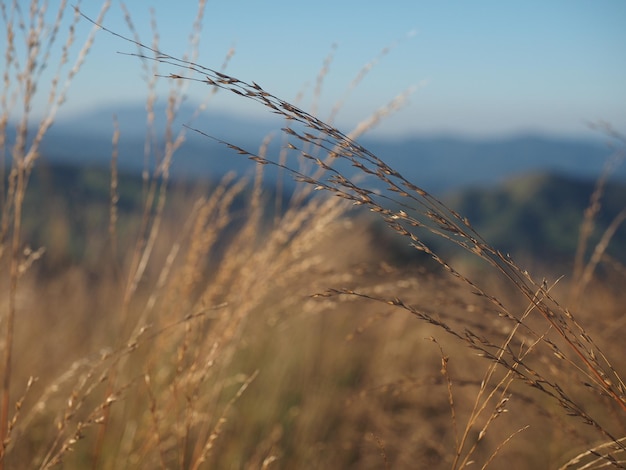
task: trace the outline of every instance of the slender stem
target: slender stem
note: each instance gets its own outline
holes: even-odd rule
[[[17,183],[14,202],[13,233],[11,251],[10,274],[10,283],[5,344],[4,367],[4,372],[2,384],[2,399],[0,417],[0,441],[2,448],[0,463],[0,470],[4,469],[4,450],[6,446],[9,416],[10,392],[12,372],[12,358],[14,335],[14,330],[19,272],[19,255],[22,205],[25,186],[25,173],[23,168],[19,164],[17,172]]]

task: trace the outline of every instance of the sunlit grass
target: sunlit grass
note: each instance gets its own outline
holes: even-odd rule
[[[168,101],[166,131],[158,138],[148,131],[145,172],[135,180],[117,172],[117,133],[113,139],[111,174],[83,171],[72,177],[105,198],[84,196],[73,208],[54,184],[38,197],[28,197],[37,154],[19,139],[6,155],[11,170],[3,178],[0,304],[4,334],[2,464],[9,468],[463,468],[469,465],[509,469],[574,467],[624,464],[624,346],[621,335],[625,297],[619,272],[601,279],[593,277],[595,258],[581,255],[574,273],[558,279],[542,278],[543,260],[515,260],[494,248],[467,220],[358,144],[355,139],[405,102],[404,92],[348,135],[253,83],[158,52],[158,42],[147,48],[136,37],[137,55],[148,74],[147,123],[154,124],[155,81],[162,66],[176,68]],[[225,141],[225,147],[260,164],[248,181],[231,175],[204,185],[180,187],[170,181],[169,168],[189,128],[172,128],[188,81],[250,99],[285,118],[283,153],[274,156],[263,141],[257,149],[245,149]],[[293,195],[265,189],[263,169],[275,166],[301,183]],[[390,238],[422,254],[411,262],[397,263]],[[427,240],[434,236],[458,250],[432,249]],[[593,223],[594,211],[588,210],[584,223]],[[326,74],[330,58],[323,64],[320,81]],[[374,221],[385,223],[385,238]],[[221,139],[198,127],[208,138]]]

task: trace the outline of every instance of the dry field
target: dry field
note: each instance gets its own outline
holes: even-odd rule
[[[72,223],[61,210],[51,221],[41,248],[28,249],[30,233],[22,225],[53,207],[26,205],[29,181],[38,162],[39,140],[28,139],[28,113],[20,118],[14,143],[8,141],[9,108],[4,107],[1,148],[8,168],[3,176],[0,236],[0,291],[2,387],[1,468],[465,468],[626,468],[626,408],[624,324],[624,267],[614,262],[597,276],[611,231],[598,246],[588,247],[586,241],[602,191],[601,179],[581,231],[581,251],[570,272],[558,272],[536,260],[514,260],[490,246],[466,220],[363,148],[354,139],[402,103],[395,100],[348,136],[256,85],[140,46],[137,59],[149,70],[158,64],[173,82],[167,117],[175,115],[185,86],[194,80],[257,102],[285,118],[283,154],[273,156],[262,143],[258,149],[242,149],[228,142],[225,147],[260,164],[251,182],[229,176],[203,192],[177,192],[167,170],[188,129],[167,129],[153,174],[144,173],[140,206],[132,214],[121,211],[115,135],[107,207],[82,235],[87,244],[85,259],[46,269],[46,257],[63,260]],[[277,209],[274,197],[264,192],[263,169],[276,166],[302,184],[289,203]],[[32,91],[40,62],[8,58],[5,99],[17,83]],[[410,244],[422,255],[407,263],[398,262],[392,246]],[[444,239],[459,251],[431,252],[423,235]],[[42,136],[55,119],[55,106],[37,130]],[[62,104],[64,90],[53,87],[53,102]],[[373,221],[385,223],[384,235],[372,229]],[[31,22],[34,36],[45,34],[36,21]],[[6,23],[11,7],[1,2]],[[90,38],[78,55],[87,56]]]

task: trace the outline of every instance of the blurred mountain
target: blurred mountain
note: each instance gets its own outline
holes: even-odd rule
[[[532,172],[549,172],[595,181],[612,151],[600,141],[564,139],[529,135],[516,137],[480,140],[457,137],[408,137],[400,139],[364,138],[359,142],[410,180],[436,195],[470,185],[494,186],[518,174]],[[138,172],[144,165],[144,142],[146,134],[146,111],[143,105],[112,105],[56,122],[44,139],[41,153],[49,162],[108,167],[112,150],[113,116],[117,117],[121,131],[119,145],[119,167]],[[250,173],[253,165],[249,160],[206,136],[187,130],[186,141],[176,154],[172,170],[173,176],[216,177],[232,170],[239,174]],[[255,152],[265,136],[272,132],[278,137],[284,121],[270,114],[264,120],[242,117],[213,110],[205,110],[192,121],[191,125],[217,138]],[[195,108],[190,105],[183,105],[172,127],[176,133],[193,115]],[[162,104],[155,107],[155,136],[162,136],[165,130],[165,108]],[[614,179],[626,181],[626,165],[622,165],[613,174]],[[282,143],[280,138],[274,138],[269,151],[277,154]]]
[[[611,152],[605,144],[592,141],[555,138],[533,135],[505,138],[476,140],[453,137],[414,138],[404,140],[364,141],[366,147],[391,166],[399,170],[413,182],[432,192],[437,193],[471,185],[479,185],[492,187],[516,175],[532,172],[549,172],[583,179],[594,180],[598,178]],[[617,179],[626,181],[626,166],[622,165],[612,176]]]
[[[92,110],[69,118],[57,120],[46,136],[42,146],[43,154],[51,163],[66,163],[91,166],[109,166],[112,152],[112,139],[115,117],[120,129],[118,166],[123,169],[137,171],[144,168],[145,143],[149,128],[147,122],[145,105],[113,105]],[[184,129],[184,124],[220,139],[242,145],[255,152],[263,139],[270,131],[281,128],[277,119],[258,120],[235,116],[223,112],[205,111],[197,112],[197,107],[183,103],[171,127],[175,137],[181,130],[185,132],[185,143],[177,150],[172,167],[173,176],[192,176],[218,178],[230,170],[242,175],[253,166],[250,161],[236,154],[225,146],[190,129]],[[152,138],[157,144],[152,150],[153,155],[163,148],[163,137],[167,130],[166,108],[164,104],[155,104]]]
[[[115,116],[124,135],[144,138],[146,132],[147,114],[146,106],[142,104],[114,104],[94,109],[56,121],[55,127],[64,131],[71,130],[85,135],[94,137],[111,136],[113,129],[113,117]],[[268,132],[280,124],[281,120],[270,115],[265,119],[256,119],[209,109],[199,109],[191,103],[183,103],[173,121],[173,129],[177,130],[186,124],[205,130],[209,129],[212,134],[226,140],[248,136],[254,139],[262,138]],[[166,104],[157,102],[154,106],[154,126],[157,131],[162,133],[166,126],[167,119]]]

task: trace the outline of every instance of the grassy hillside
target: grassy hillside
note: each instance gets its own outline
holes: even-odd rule
[[[573,262],[577,247],[585,211],[591,204],[591,198],[595,188],[595,182],[579,180],[553,174],[531,174],[512,179],[496,188],[482,189],[478,188],[462,190],[445,199],[453,208],[468,218],[474,227],[491,243],[503,251],[529,259],[535,258],[547,262]],[[609,182],[604,189],[594,221],[594,229],[589,242],[594,247],[611,223],[624,207],[626,199],[626,185]],[[622,262],[626,262],[626,227],[621,226],[616,233],[607,253]]]
[[[550,174],[531,174],[512,179],[497,187],[488,189],[470,188],[452,193],[444,197],[451,207],[467,217],[475,228],[491,243],[500,250],[532,262],[573,264],[584,216],[596,183]],[[110,210],[110,191],[111,175],[109,170],[53,164],[39,167],[33,175],[26,201],[25,234],[32,247],[48,244],[53,247],[42,261],[42,267],[51,268],[60,264],[97,264],[97,255],[105,250]],[[132,225],[137,228],[145,197],[146,185],[140,176],[132,173],[121,173],[119,177],[118,230],[123,234],[130,233]],[[626,186],[610,181],[604,188],[589,245],[594,246],[623,207],[623,202],[626,198]],[[173,218],[201,195],[209,195],[218,183],[178,178],[172,182],[167,207],[167,219]],[[370,232],[368,236],[377,239],[380,253],[404,263],[417,254],[416,250],[405,249],[383,228],[365,223],[364,227]],[[617,231],[606,254],[622,262],[626,262],[626,227],[622,226]],[[246,194],[238,197],[231,209],[235,212],[244,210]],[[276,196],[268,187],[266,199],[271,206]],[[446,246],[433,239],[433,243],[442,251]],[[282,199],[281,206],[286,207],[287,199]]]

